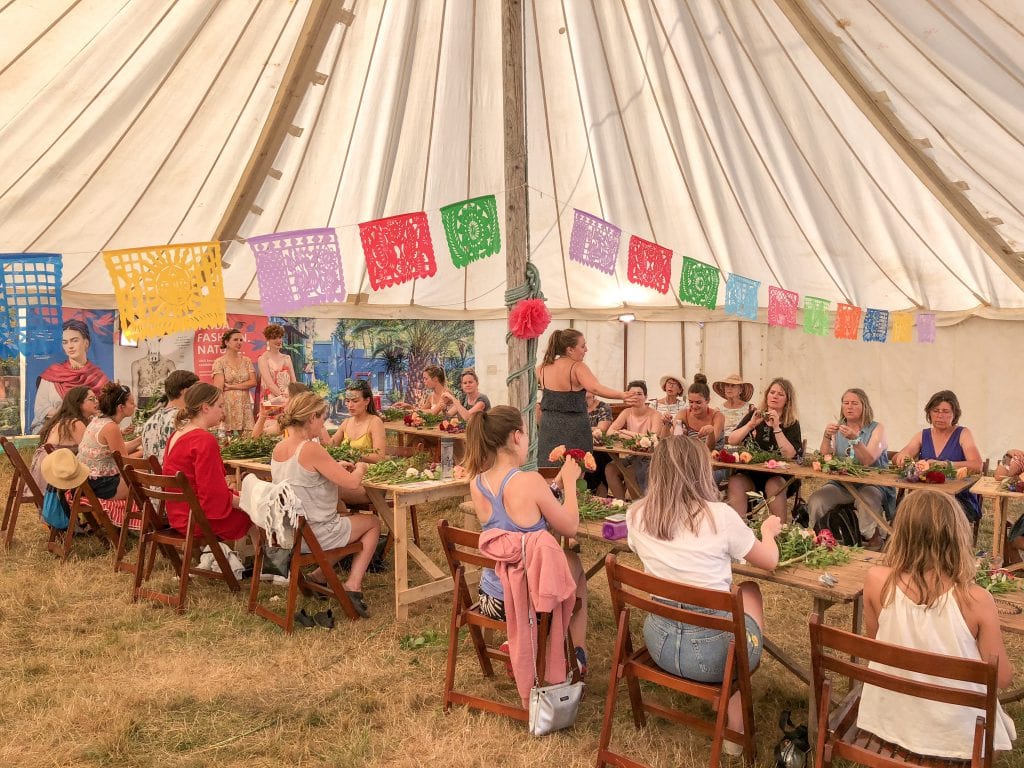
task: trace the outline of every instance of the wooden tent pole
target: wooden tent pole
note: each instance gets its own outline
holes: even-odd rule
[[[525,108],[523,35],[524,29],[522,0],[502,0],[503,89],[504,135],[504,172],[506,203],[505,218],[505,248],[507,288],[512,289],[524,283],[529,250],[527,175],[526,116]],[[531,400],[526,377],[521,376],[508,384],[508,403],[522,411]],[[517,371],[527,364],[527,346],[525,341],[514,337],[508,343],[508,371]]]
[[[834,35],[821,24],[807,8],[804,0],[774,0],[810,49],[906,165],[931,192],[989,257],[998,265],[1015,285],[1024,290],[1024,253],[1016,253],[997,230],[994,224],[984,217],[965,194],[913,140],[905,127],[879,95],[870,91],[845,59]]]

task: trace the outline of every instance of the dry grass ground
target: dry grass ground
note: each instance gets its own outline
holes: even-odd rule
[[[111,555],[93,541],[81,541],[69,563],[59,564],[42,551],[43,530],[31,508],[25,508],[13,549],[0,557],[0,765],[7,766],[357,766],[460,766],[593,765],[607,684],[613,630],[606,585],[601,574],[591,581],[590,681],[575,730],[540,739],[529,738],[521,724],[459,708],[443,714],[440,702],[449,602],[440,598],[415,611],[411,620],[398,626],[393,617],[391,572],[368,576],[364,590],[374,618],[358,623],[340,622],[336,630],[299,630],[289,638],[269,623],[246,614],[243,598],[199,579],[190,590],[190,609],[182,617],[165,608],[129,603],[129,576],[113,573]],[[657,721],[641,732],[634,730],[623,700],[615,723],[620,742],[638,758],[657,766],[706,766],[709,740]],[[803,718],[806,692],[779,664],[769,658],[753,678],[760,765],[770,765],[779,711],[789,708]],[[806,661],[808,599],[769,585],[765,587],[769,633]],[[422,516],[428,547],[436,552],[436,519],[453,511],[439,508]],[[1019,670],[1024,666],[1024,641],[1009,637],[1010,650]],[[1021,748],[997,761],[999,767],[1024,766]],[[1024,737],[1024,706],[1015,703],[1008,708]],[[585,561],[592,562],[604,554],[597,544],[584,545]],[[506,696],[514,690],[503,674],[495,685]],[[830,621],[847,624],[850,613],[836,609]],[[478,678],[471,664],[464,664],[461,679]],[[427,641],[416,650],[403,650],[415,636]],[[1014,683],[1024,683],[1020,670]]]

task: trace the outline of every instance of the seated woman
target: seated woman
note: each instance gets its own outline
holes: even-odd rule
[[[275,483],[287,481],[303,504],[307,520],[323,549],[339,548],[357,540],[362,548],[354,559],[344,586],[359,614],[366,619],[369,615],[362,593],[362,579],[375,551],[379,535],[379,522],[376,516],[357,514],[343,517],[338,514],[339,488],[357,490],[368,465],[362,462],[352,465],[334,460],[316,439],[321,433],[327,413],[327,405],[324,400],[313,393],[303,393],[290,399],[280,420],[287,436],[274,448],[271,459],[272,478]],[[325,585],[326,578],[319,567],[306,578]]]
[[[65,447],[76,453],[87,426],[98,411],[98,399],[89,387],[79,386],[70,389],[64,397],[59,408],[53,416],[44,422],[40,430],[40,442],[33,455],[30,471],[40,489],[45,491],[46,485],[41,472],[41,463],[48,454],[44,446]]]
[[[350,415],[341,424],[331,439],[331,445],[346,445],[362,452],[362,461],[369,463],[375,463],[385,458],[386,452],[386,436],[384,423],[377,412],[371,388],[366,381],[359,380],[352,383],[345,392],[345,402]]]
[[[911,649],[976,660],[997,659],[997,686],[1010,685],[1014,671],[1000,632],[1000,620],[992,594],[975,584],[976,566],[972,534],[965,518],[947,493],[923,490],[909,494],[900,506],[884,565],[871,567],[864,581],[865,630],[868,637]],[[864,684],[856,725],[884,740],[921,755],[970,760],[977,710],[949,704],[921,700],[909,695]],[[1015,724],[998,703],[993,724],[995,750],[1010,750],[1016,737]],[[898,672],[921,683],[939,683],[948,686],[956,683],[924,674]],[[898,671],[872,662],[868,665],[890,673]],[[980,686],[959,682],[960,687],[980,690]]]
[[[564,489],[564,502],[560,503],[553,495],[547,481],[538,472],[521,470],[529,455],[529,439],[520,412],[511,406],[501,405],[472,416],[467,427],[465,465],[467,476],[472,478],[470,488],[472,502],[483,531],[494,529],[527,533],[551,528],[556,533],[569,537],[576,535],[579,523],[576,481],[582,473],[576,461],[566,461],[559,470],[558,481]],[[578,554],[565,552],[577,586],[579,608],[570,619],[570,631],[577,646],[575,652],[581,671],[585,672],[587,660],[585,649],[587,621],[587,582]],[[484,569],[481,574],[479,589],[479,609],[484,615],[499,621],[506,621],[503,586],[494,570]]]
[[[126,441],[119,424],[134,415],[136,408],[135,400],[129,387],[108,381],[102,388],[99,398],[99,415],[92,420],[86,428],[81,440],[78,453],[79,460],[90,469],[89,483],[98,498],[103,500],[128,498],[128,488],[119,473],[112,455],[116,451],[125,456],[140,456],[141,437]]]
[[[908,442],[906,446],[892,458],[892,464],[898,467],[902,466],[906,459],[919,459],[943,463],[950,462],[955,467],[967,467],[970,473],[981,473],[982,460],[970,429],[958,425],[962,412],[956,395],[952,391],[942,390],[932,395],[924,409],[926,419],[931,426],[923,430]],[[967,489],[955,495],[968,518],[972,523],[981,519],[981,499]]]
[[[666,421],[662,431],[664,436],[668,436],[670,429],[673,434],[693,438],[704,443],[710,451],[716,447],[724,429],[724,416],[716,409],[709,406],[710,394],[705,375],[697,373],[687,392],[687,406],[676,414],[674,421]]]
[[[657,400],[656,409],[661,414],[675,415],[679,411],[684,408],[686,404],[680,397],[685,388],[681,378],[670,375],[661,376],[660,383],[660,388],[664,391],[665,396]]]
[[[613,420],[612,411],[608,404],[598,399],[593,392],[587,391],[586,396],[587,415],[592,433],[595,440],[600,440],[610,427]],[[583,474],[589,490],[593,493],[597,493],[601,485],[605,483],[605,469],[611,461],[611,457],[608,453],[601,451],[593,453],[597,469]]]
[[[777,452],[786,460],[796,459],[802,447],[801,429],[797,416],[794,387],[789,380],[779,377],[772,380],[758,408],[745,416],[735,430],[729,435],[728,444],[738,446],[749,440],[760,450]],[[753,471],[734,472],[729,479],[728,492],[728,503],[742,516],[746,516],[748,509],[747,492],[755,489],[771,499],[769,506],[770,511],[784,521],[788,521],[787,497],[796,493],[797,487],[796,483],[790,483],[785,497],[778,496],[786,481],[784,476]]]
[[[781,520],[772,514],[762,523],[762,541],[727,505],[721,502],[712,475],[709,452],[695,441],[672,436],[658,443],[652,459],[649,491],[645,497],[631,505],[627,513],[628,545],[637,553],[646,572],[659,578],[707,589],[726,591],[732,586],[731,561],[744,559],[756,567],[771,571],[778,565],[779,554],[775,538],[781,529]],[[656,664],[669,673],[701,682],[721,682],[732,634],[676,622],[648,614],[643,627],[645,642]],[[747,581],[739,585],[746,620],[747,652],[752,671],[761,659],[764,621],[762,596],[756,583]],[[743,731],[741,703],[738,692],[728,700],[728,727]],[[729,754],[740,754],[739,745],[728,741],[723,746]],[[680,604],[654,597],[668,604]]]
[[[470,368],[463,371],[460,378],[461,394],[457,397],[449,392],[443,393],[448,405],[446,412],[448,416],[457,416],[464,420],[468,420],[473,413],[490,409],[491,404],[487,396],[479,392],[479,380],[474,370]]]
[[[753,406],[750,404],[754,391],[753,385],[749,382],[745,382],[739,374],[732,374],[725,379],[714,382],[712,388],[724,401],[720,409],[724,418],[722,435],[726,439],[745,416],[753,410]]]
[[[223,462],[217,440],[209,430],[219,424],[224,417],[224,395],[219,388],[203,381],[189,388],[184,397],[184,403],[176,415],[177,430],[167,442],[162,470],[164,474],[174,475],[179,471],[183,473],[193,489],[215,537],[223,541],[236,541],[250,534],[252,542],[257,541],[257,531],[248,516],[238,505],[238,497],[227,485]],[[167,521],[176,530],[186,535],[191,508],[187,502],[167,501],[166,506]]]
[[[647,391],[646,383],[640,379],[628,383],[626,393],[631,396],[636,404],[622,411],[611,425],[608,431],[609,435],[628,438],[651,434],[657,435],[661,427],[661,414],[646,403]],[[605,470],[605,478],[610,495],[623,500],[626,494],[622,472],[613,463],[609,463]],[[642,493],[646,492],[647,474],[650,464],[650,458],[635,456],[621,460],[622,465],[633,467],[637,483]]]
[[[286,398],[283,402],[275,403],[269,403],[265,400],[261,402],[258,416],[253,428],[252,437],[257,439],[263,435],[277,436],[282,434],[282,430],[278,421],[278,417],[283,410],[288,400],[297,395],[311,391],[309,387],[304,384],[296,382],[290,382],[286,388]],[[322,445],[329,445],[331,439],[325,427],[319,438]]]
[[[888,467],[887,445],[884,426],[874,420],[872,408],[867,395],[862,389],[852,388],[843,393],[841,404],[841,413],[839,421],[827,424],[819,449],[821,453],[847,457],[864,466]],[[857,484],[861,500],[857,500],[839,483],[830,481],[813,493],[808,500],[809,523],[812,527],[836,505],[854,503],[861,535],[869,549],[879,549],[883,543],[876,519],[862,504],[868,504],[876,515],[890,517],[895,504],[895,489],[889,487]]]
[[[1004,565],[1014,564],[1024,561],[1024,515],[1021,515],[1011,529],[1008,535]],[[994,475],[995,479],[1000,480],[1007,478],[1019,479],[1024,470],[1024,451],[1017,449],[1009,449],[995,469]]]
[[[154,454],[162,465],[167,441],[175,430],[175,417],[178,411],[184,404],[184,396],[190,387],[199,382],[199,377],[193,372],[179,369],[170,373],[164,383],[164,405],[158,406],[142,427],[142,456],[147,457]]]
[[[422,375],[422,379],[426,390],[418,406],[403,402],[394,403],[393,407],[408,410],[420,410],[432,414],[440,414],[448,407],[453,397],[452,393],[446,388],[446,375],[442,368],[432,365],[425,368]]]

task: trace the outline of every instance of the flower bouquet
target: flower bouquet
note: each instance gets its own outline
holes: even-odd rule
[[[767,463],[771,461],[781,462],[784,458],[780,452],[761,449],[754,441],[749,441],[743,445],[743,449],[740,455],[746,454],[749,458],[741,463],[752,463],[754,464]]]
[[[855,476],[863,476],[868,474],[868,469],[852,458],[830,454],[815,453],[803,462],[815,471],[832,474]]]
[[[751,463],[753,457],[751,453],[745,450],[739,452],[722,449],[722,450],[713,451],[711,455],[712,460],[722,463],[733,464],[737,463],[744,464]]]
[[[457,434],[465,432],[466,424],[457,417],[451,417],[451,418],[443,420],[438,424],[439,430],[450,434]]]
[[[1000,490],[1018,493],[1024,493],[1024,480],[1019,477],[1007,477],[1002,479],[999,486]]]
[[[852,548],[838,544],[830,530],[824,528],[818,533],[795,524],[786,524],[776,538],[779,551],[779,562],[777,567],[783,567],[799,563],[815,568],[832,566],[849,562]]]
[[[593,471],[598,467],[592,453],[583,451],[580,449],[568,449],[563,445],[559,445],[554,448],[548,456],[548,460],[553,463],[557,462],[562,463],[570,459],[576,462],[584,472]]]
[[[623,447],[636,452],[652,452],[659,442],[658,436],[654,433],[645,433],[635,435],[631,437],[622,439],[621,443]]]
[[[353,463],[360,461],[362,458],[362,451],[359,450],[346,443],[336,446],[325,446],[325,449],[331,457],[337,461],[345,461]]]
[[[977,562],[977,572],[974,582],[992,594],[1001,594],[1020,590],[1024,581],[1014,576],[1014,574],[1002,568],[993,568],[991,562],[986,558],[979,558]]]
[[[907,458],[902,467],[897,469],[897,474],[904,480],[908,482],[919,482],[931,484],[943,484],[949,479],[962,479],[968,477],[969,471],[966,467],[956,468],[949,462],[940,462],[925,460],[916,461]]]

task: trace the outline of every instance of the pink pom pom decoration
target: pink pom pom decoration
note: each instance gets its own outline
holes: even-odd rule
[[[512,334],[518,338],[527,340],[538,338],[550,324],[551,314],[547,309],[544,301],[540,299],[524,299],[516,304],[509,314],[509,328]]]

